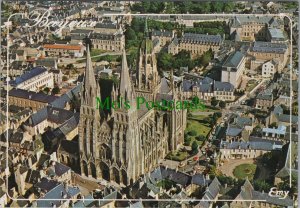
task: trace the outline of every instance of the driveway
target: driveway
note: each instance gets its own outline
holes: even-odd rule
[[[229,176],[234,177],[233,172],[236,166],[237,167],[239,165],[247,163],[248,164],[253,164],[254,162],[254,160],[252,159],[231,159],[231,160],[224,162],[224,164],[220,167],[217,168],[225,175]]]

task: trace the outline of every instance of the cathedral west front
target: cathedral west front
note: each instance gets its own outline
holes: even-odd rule
[[[170,152],[175,150],[183,143],[184,137],[184,131],[186,127],[186,109],[161,110],[144,108],[137,109],[135,105],[128,109],[124,108],[112,109],[108,112],[102,112],[102,109],[97,108],[97,104],[96,97],[101,97],[100,84],[101,80],[96,80],[93,70],[92,63],[88,46],[87,47],[87,57],[86,66],[83,84],[81,92],[81,102],[79,128],[79,139],[80,161],[81,174],[86,176],[109,181],[114,181],[119,184],[129,185],[136,181],[140,176],[147,173],[159,165],[159,160],[163,159]],[[117,100],[121,97],[127,100],[134,100],[138,97],[143,97],[150,101],[156,102],[163,100],[183,100],[180,84],[175,84],[172,72],[168,78],[160,77],[157,68],[157,63],[155,54],[153,50],[153,45],[146,27],[145,32],[145,36],[140,46],[137,61],[136,73],[130,74],[126,58],[126,53],[124,49],[122,56],[121,71],[120,80],[118,84],[114,85],[110,93],[111,99]]]

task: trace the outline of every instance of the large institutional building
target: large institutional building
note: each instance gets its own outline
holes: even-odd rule
[[[79,141],[81,173],[87,176],[97,178],[101,178],[121,184],[127,185],[132,183],[138,179],[140,175],[147,173],[159,164],[159,160],[164,158],[168,152],[175,150],[183,143],[184,136],[184,132],[186,125],[186,110],[179,110],[161,111],[153,108],[151,109],[143,108],[137,109],[134,102],[130,102],[132,107],[126,110],[123,106],[119,109],[113,109],[108,113],[97,108],[96,96],[101,97],[100,86],[94,75],[89,49],[87,49],[87,59],[85,75],[82,91],[82,98],[80,114],[79,131]],[[122,64],[122,69],[120,79],[120,83],[112,88],[111,99],[117,100],[121,97],[126,100],[133,101],[138,97],[144,97],[147,101],[176,100],[182,100],[180,87],[175,87],[172,74],[170,77],[170,81],[159,76],[157,69],[157,65],[152,43],[148,35],[148,30],[145,30],[146,36],[140,47],[136,75],[130,76],[127,64],[125,51],[123,51]]]

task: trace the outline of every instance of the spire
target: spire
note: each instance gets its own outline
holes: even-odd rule
[[[84,83],[85,87],[91,85],[89,86],[96,87],[96,82],[93,69],[92,64],[91,58],[90,55],[89,45],[87,44],[86,48],[87,54],[86,65],[85,76]]]
[[[128,95],[130,95],[132,88],[131,90],[131,86],[129,72],[127,63],[126,52],[124,48],[122,58],[122,63],[120,83],[120,91],[119,96],[121,96],[125,98],[128,98]]]
[[[148,31],[149,33],[147,22],[147,18],[145,18],[145,23],[144,34],[147,38],[148,36]]]
[[[84,92],[83,97],[84,95],[83,103],[92,107],[96,106],[96,101],[95,103],[96,96],[100,96],[100,88],[96,81],[92,65],[92,63],[90,55],[89,45],[87,43],[86,49],[87,53],[86,66],[84,78],[84,89],[83,87]]]

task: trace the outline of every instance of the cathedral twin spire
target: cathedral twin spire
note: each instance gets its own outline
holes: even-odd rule
[[[84,78],[83,98],[82,103],[91,107],[95,107],[96,109],[96,97],[99,96],[100,98],[100,90],[99,83],[97,83],[95,77],[92,64],[92,60],[91,59],[89,46],[87,43],[86,50],[87,53],[86,66]]]

